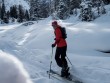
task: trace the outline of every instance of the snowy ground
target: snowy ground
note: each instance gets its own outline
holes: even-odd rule
[[[72,19],[69,19],[65,21],[59,21],[59,24],[66,27],[68,36],[67,40],[68,44],[68,49],[67,54],[73,65],[73,67],[69,64],[71,68],[71,72],[75,77],[80,79],[85,83],[109,83],[110,81],[110,64],[109,66],[110,60],[110,54],[109,54],[102,53],[96,50],[110,50],[110,43],[109,45],[110,39],[110,15],[108,14],[109,15],[104,15],[93,22],[86,22],[72,21]],[[49,68],[50,62],[50,57],[52,54],[51,50],[52,52],[51,44],[55,41],[53,40],[54,38],[53,29],[51,26],[51,22],[50,18],[49,18],[36,23],[38,22],[32,22],[35,24],[29,25],[21,24],[17,24],[6,26],[0,26],[0,50],[1,50],[0,54],[4,52],[5,53],[9,53],[13,55],[19,59],[24,65],[25,68],[28,72],[31,78],[34,83],[67,83],[67,81],[61,81],[51,78],[50,80],[46,72]],[[58,71],[62,70],[56,65],[54,58],[54,54],[53,57],[52,69]],[[55,48],[54,51],[55,53]]]

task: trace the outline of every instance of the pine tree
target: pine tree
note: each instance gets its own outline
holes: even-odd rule
[[[11,7],[10,8],[10,16],[13,18],[17,19],[18,17],[18,13],[16,5]]]
[[[14,18],[18,19],[16,18],[18,18],[18,13],[16,5],[14,6],[13,6]]]
[[[82,0],[70,0],[70,6],[71,10],[76,9],[74,8],[79,8],[81,1]]]
[[[6,13],[5,7],[4,0],[2,2],[1,13],[1,19],[3,20],[4,17]]]
[[[10,17],[13,17],[13,7],[10,7]]]
[[[102,1],[106,4],[110,4],[110,0],[104,0]]]
[[[34,5],[34,0],[30,0],[30,13],[31,21],[33,19],[34,15],[34,7],[33,3]]]
[[[26,22],[27,20],[28,22],[30,18],[28,10],[26,10],[25,15]]]
[[[82,0],[53,0],[52,3],[52,11],[53,15],[52,15],[54,19],[60,18],[61,19],[65,19],[71,15],[69,14],[73,14],[73,11],[75,9],[75,11],[74,13],[77,14],[77,11],[76,10],[78,10],[74,8],[78,8],[79,8],[81,1]]]
[[[4,0],[2,0],[2,4],[1,11],[1,17],[2,23],[9,23],[9,18],[8,20],[5,8]]]
[[[58,18],[62,19],[66,19],[68,16],[68,7],[66,5],[63,0],[60,0],[58,5],[57,8],[57,14]]]
[[[14,14],[13,5],[10,9],[10,14],[12,18],[14,18]]]
[[[42,18],[47,18],[49,15],[49,4],[45,2],[47,1],[42,1],[39,6],[40,8],[38,12],[39,17]]]
[[[6,15],[9,20],[10,17],[10,13],[11,12],[7,11]]]
[[[18,9],[19,11],[18,18],[18,22],[23,22],[24,16],[24,11],[22,6],[20,4]]]
[[[39,16],[39,11],[40,9],[39,4],[39,0],[31,0],[30,3],[31,8],[30,9],[30,14],[31,18],[30,16],[31,20],[38,20]]]
[[[2,7],[1,9],[1,3],[0,6],[0,21],[1,19],[1,11]]]
[[[106,9],[104,7],[104,3],[105,2],[101,1],[101,13],[104,14],[106,13]]]
[[[58,4],[60,0],[50,0],[50,5],[49,3],[50,7],[49,5],[50,9],[49,12],[51,13],[49,15],[53,16],[52,17],[52,19],[56,20],[58,18],[57,15],[57,9],[58,11],[57,7],[58,9]]]
[[[59,5],[60,0],[53,0],[54,6],[54,10],[57,11],[58,3]],[[52,5],[53,5],[53,4],[52,3]]]
[[[81,9],[80,16],[81,20],[84,21],[92,21],[94,19],[94,15],[92,9],[92,5],[91,1],[87,1],[89,2],[84,3],[86,2],[82,2],[81,4],[81,8],[80,11]]]
[[[70,14],[75,14],[75,16],[77,12],[77,8],[79,8],[81,3],[81,0],[70,0],[69,9],[70,7]]]
[[[96,0],[95,2],[96,4],[98,16],[100,16],[101,12],[100,11],[101,1],[100,0]]]
[[[6,13],[3,20],[4,23],[9,23],[9,20]]]

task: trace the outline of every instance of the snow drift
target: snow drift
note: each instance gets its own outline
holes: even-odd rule
[[[22,64],[18,59],[11,55],[3,52],[4,51],[0,51],[0,75],[1,73],[0,78],[0,83],[32,83],[29,78],[29,76],[27,72],[25,70]]]

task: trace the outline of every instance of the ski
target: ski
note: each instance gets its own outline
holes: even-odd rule
[[[58,80],[62,82],[62,83],[67,82],[65,83],[69,83],[71,82],[67,80],[63,78],[62,78],[56,74],[54,74],[50,73],[51,78],[57,79]],[[72,83],[74,83],[73,81]],[[49,75],[49,72],[48,73]]]
[[[63,80],[62,79],[66,81],[66,80],[73,83],[83,83],[83,82],[73,79],[72,75],[70,73],[70,76],[66,78],[67,77],[61,77],[61,75],[57,72],[53,70],[49,71],[47,71],[48,74],[53,77],[59,80]]]

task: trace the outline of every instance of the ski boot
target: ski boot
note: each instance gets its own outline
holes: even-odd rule
[[[61,73],[61,77],[66,77],[67,79],[70,74],[69,71],[69,67],[62,67]]]

